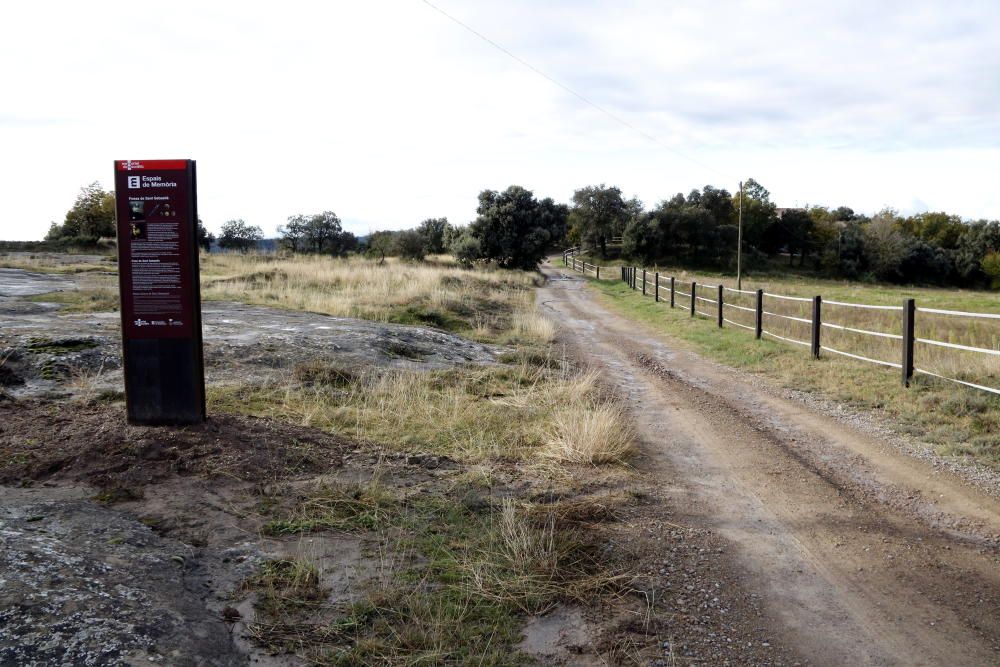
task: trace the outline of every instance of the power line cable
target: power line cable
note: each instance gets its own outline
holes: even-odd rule
[[[551,76],[509,50],[505,47],[439,7],[428,0],[420,0],[426,5],[461,27],[500,51],[526,68],[602,113],[621,125],[637,133],[647,140],[682,158],[707,170],[726,178],[731,177],[717,169],[666,144],[653,135],[637,127],[621,117],[589,99],[580,93]]]

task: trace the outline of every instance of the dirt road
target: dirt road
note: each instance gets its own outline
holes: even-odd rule
[[[729,541],[747,588],[762,597],[772,633],[814,665],[1000,665],[1000,501],[947,472],[907,455],[839,420],[757,387],[742,375],[684,351],[601,307],[578,276],[546,265],[549,281],[539,297],[543,308],[561,323],[564,339],[587,363],[601,369],[633,408],[645,458],[638,463],[660,478],[677,506],[686,509],[688,522],[712,529]]]

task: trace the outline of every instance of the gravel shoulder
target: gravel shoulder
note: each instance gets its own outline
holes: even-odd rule
[[[588,363],[601,370],[632,407],[651,471],[671,488],[672,502],[686,509],[693,525],[715,531],[731,547],[741,584],[762,599],[767,630],[813,664],[995,664],[1000,658],[1000,573],[997,542],[1000,537],[1000,506],[993,495],[939,466],[906,455],[889,442],[803,404],[761,389],[737,373],[680,349],[601,307],[579,278],[547,266],[549,281],[540,298],[544,308],[561,323],[567,340]]]

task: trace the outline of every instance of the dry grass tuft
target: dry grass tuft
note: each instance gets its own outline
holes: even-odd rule
[[[620,517],[619,508],[634,502],[634,497],[626,494],[580,497],[563,499],[551,504],[533,505],[529,507],[529,515],[537,521],[546,521],[549,517],[554,518],[557,526],[576,524],[591,524],[617,521]]]
[[[556,325],[552,320],[535,311],[523,311],[515,314],[512,319],[513,336],[526,338],[530,340],[548,343],[554,340],[556,333]]]
[[[516,573],[540,572],[548,576],[553,576],[558,566],[559,558],[555,536],[555,523],[553,517],[549,517],[540,528],[536,528],[519,509],[514,500],[508,498],[503,500],[497,520],[498,529],[497,552],[503,562]]]
[[[612,401],[594,402],[579,401],[557,410],[552,419],[552,428],[543,453],[547,457],[566,462],[597,464],[623,461],[635,450],[634,431],[623,406]]]
[[[555,517],[550,514],[540,522],[531,508],[522,508],[513,499],[505,499],[483,546],[479,551],[467,554],[460,561],[466,583],[475,595],[532,614],[543,613],[561,601],[583,601],[591,594],[617,586],[623,578],[599,567],[590,545],[581,540],[579,533],[557,528]]]

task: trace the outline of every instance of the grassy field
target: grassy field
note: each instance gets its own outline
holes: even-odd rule
[[[250,628],[260,643],[279,651],[292,651],[316,665],[421,664],[523,665],[532,661],[516,650],[524,615],[539,613],[563,602],[585,603],[622,588],[617,575],[597,557],[598,532],[581,533],[559,508],[531,499],[534,484],[560,485],[577,506],[590,506],[580,497],[573,466],[608,464],[621,475],[631,475],[623,465],[634,446],[631,425],[615,398],[604,394],[595,375],[576,371],[553,351],[554,324],[536,312],[533,289],[540,276],[525,272],[463,270],[442,259],[420,265],[391,262],[226,256],[208,258],[203,265],[204,296],[390,322],[437,326],[475,339],[508,345],[500,364],[430,371],[343,367],[328,359],[304,363],[280,381],[209,386],[209,412],[247,414],[325,430],[357,442],[362,449],[404,454],[409,461],[438,457],[452,466],[439,482],[405,483],[391,465],[376,463],[370,477],[361,481],[324,480],[297,494],[294,504],[278,498],[263,533],[296,541],[308,534],[346,532],[367,541],[381,563],[378,576],[365,585],[354,603],[332,610],[323,601],[322,577],[309,559],[268,561],[245,586],[258,594],[257,618]],[[517,467],[518,491],[498,486],[498,469]],[[597,503],[603,508],[609,501],[605,493]]]
[[[645,324],[652,329],[688,343],[691,349],[725,364],[751,372],[786,387],[813,392],[855,408],[872,411],[899,430],[933,444],[941,455],[966,456],[995,467],[1000,466],[1000,397],[917,374],[908,390],[901,386],[899,369],[888,369],[824,352],[818,360],[812,358],[807,348],[767,339],[756,341],[752,332],[727,324],[720,331],[715,322],[715,304],[698,302],[697,309],[713,316],[690,316],[690,298],[678,297],[675,310],[669,307],[669,287],[661,293],[661,303],[617,280],[590,281],[605,306]],[[969,364],[952,358],[929,358],[917,347],[917,366],[924,364],[988,386],[1000,386],[1000,370],[992,357]],[[823,329],[824,345],[839,345],[857,353],[898,361],[900,354],[897,347],[877,339],[875,345],[833,338],[829,329]],[[877,298],[859,286],[846,287],[836,296],[847,299],[846,290],[852,290],[853,300],[876,304]],[[970,331],[930,329],[929,334],[946,340],[953,335],[969,340]],[[794,322],[777,332],[808,341],[809,327],[799,330],[792,328],[800,323]],[[881,319],[850,320],[840,316],[853,327],[876,328],[886,325]],[[752,326],[754,313],[734,314],[727,308],[725,316]],[[879,289],[885,302],[904,290]],[[794,313],[799,302],[791,302],[782,312]],[[765,329],[781,327],[771,324],[776,318],[765,318]],[[801,284],[797,294],[809,294],[809,286]],[[935,305],[942,306],[945,295],[939,294]],[[714,291],[707,290],[700,296],[714,298]],[[765,299],[765,309],[775,307]],[[962,307],[976,305],[967,300]],[[808,319],[809,313],[795,313]],[[691,292],[689,283],[683,291]]]
[[[388,258],[384,263],[359,257],[337,260],[319,257],[287,257],[233,254],[205,256],[202,265],[202,292],[205,299],[232,300],[327,314],[403,324],[429,325],[485,341],[501,342],[522,337],[545,340],[553,335],[552,325],[535,314],[533,288],[540,279],[537,274],[512,271],[462,269],[438,258],[432,263],[408,263]]]
[[[97,254],[85,255],[81,254],[73,255],[58,253],[36,253],[15,252],[11,253],[0,253],[0,268],[22,269],[33,272],[42,273],[65,274],[93,272],[100,273],[117,273],[116,258],[110,255],[101,255]]]

